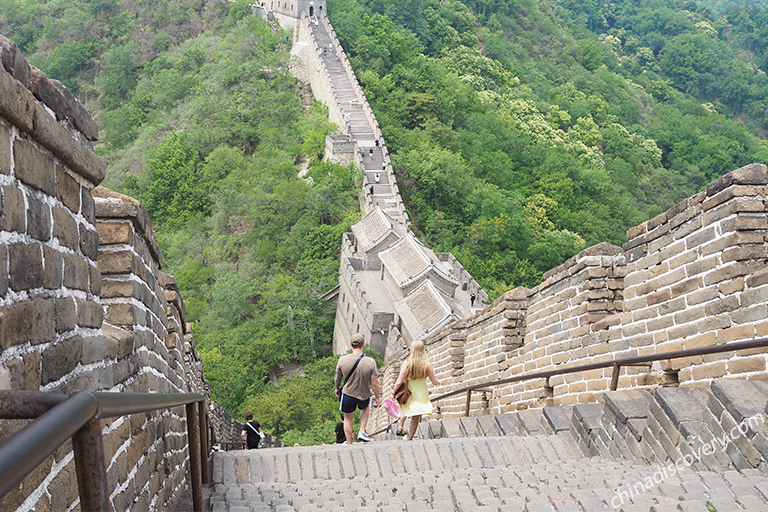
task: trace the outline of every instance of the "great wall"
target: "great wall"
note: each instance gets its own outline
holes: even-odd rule
[[[380,373],[385,395],[389,395],[409,340],[424,340],[443,386],[431,389],[434,395],[525,373],[767,337],[768,331],[767,211],[768,177],[765,164],[754,164],[725,174],[700,193],[629,231],[624,247],[599,243],[548,272],[539,287],[513,289],[492,302],[452,255],[434,253],[413,237],[380,129],[325,14],[325,3],[300,0],[254,6],[254,13],[294,30],[295,75],[308,83],[344,133],[327,139],[327,156],[339,162],[357,162],[367,170],[361,188],[362,219],[342,240],[339,287],[325,297],[338,302],[334,350],[342,352],[351,333],[362,332],[386,358]],[[662,360],[646,367],[624,367],[618,377],[618,391],[610,391],[612,369],[606,368],[505,385],[440,401],[411,444],[385,435],[366,445],[217,452],[213,454],[209,507],[214,511],[351,509],[356,510],[622,510],[683,511],[768,510],[768,455],[766,349]],[[14,44],[0,36],[0,184],[2,196],[0,260],[7,270],[0,274],[0,389],[67,393],[104,390],[203,393],[217,439],[229,439],[237,424],[213,403],[174,277],[164,272],[146,211],[137,201],[98,186],[106,167],[90,146],[98,135],[95,123],[66,88],[29,66]],[[175,510],[186,485],[189,462],[182,409],[104,420],[103,429],[111,505],[116,510]],[[0,510],[79,510],[71,442],[66,444],[0,501]],[[0,441],[22,428],[25,422],[1,419]],[[387,427],[390,419],[377,409],[368,432]]]

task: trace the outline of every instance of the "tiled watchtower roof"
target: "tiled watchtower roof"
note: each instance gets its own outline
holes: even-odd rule
[[[401,289],[405,288],[412,284],[417,282],[430,272],[435,272],[447,281],[459,285],[439,267],[435,266],[429,256],[430,251],[417,240],[414,235],[409,233],[393,246],[379,254],[380,260],[394,280]]]
[[[398,237],[404,236],[396,227],[401,225],[377,207],[368,214],[351,228],[356,240],[358,243],[358,249],[365,252],[369,252],[386,239],[389,234],[393,233]]]
[[[448,322],[458,319],[446,302],[441,293],[430,281],[426,280],[419,286],[404,298],[395,303],[395,308],[402,321],[404,327],[413,339],[417,339]]]

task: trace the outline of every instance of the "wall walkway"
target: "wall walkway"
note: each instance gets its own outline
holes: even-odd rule
[[[422,424],[416,439],[410,443],[391,435],[388,440],[344,446],[307,447],[214,455],[214,487],[210,500],[215,510],[235,511],[242,509],[300,511],[327,510],[340,506],[350,510],[529,511],[713,511],[765,510],[768,502],[768,481],[764,473],[768,451],[763,430],[768,390],[766,382],[725,379],[717,379],[707,388],[660,388],[652,394],[641,390],[604,392],[604,402],[551,407],[467,418],[449,418]]]

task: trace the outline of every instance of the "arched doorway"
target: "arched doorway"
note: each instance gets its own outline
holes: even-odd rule
[[[313,10],[314,10],[313,6],[310,6],[309,9],[309,16],[312,17],[314,13]]]

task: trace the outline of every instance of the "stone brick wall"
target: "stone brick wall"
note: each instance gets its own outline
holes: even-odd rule
[[[324,158],[341,165],[346,166],[353,162],[358,163],[360,159],[357,150],[357,144],[354,140],[350,140],[348,135],[327,135],[325,141]]]
[[[768,336],[768,276],[766,243],[768,234],[768,176],[765,165],[753,164],[734,171],[710,183],[705,190],[627,232],[628,242],[621,248],[605,243],[591,247],[544,275],[544,281],[534,289],[518,288],[510,291],[467,320],[456,323],[429,337],[425,342],[442,385],[432,391],[432,396],[470,385],[523,374],[626,357],[667,352]],[[714,378],[766,379],[766,353],[765,349],[667,361],[649,367],[622,368],[618,389],[669,386],[708,386]],[[482,400],[481,393],[473,393],[470,414],[477,415],[552,405],[597,402],[610,385],[611,368],[500,386]],[[387,395],[395,380],[388,378],[407,353],[389,346],[384,374]],[[466,394],[439,403],[438,414],[455,417],[464,413]],[[375,426],[383,425],[384,417],[378,414]]]
[[[96,186],[105,175],[105,162],[94,153],[91,144],[98,134],[92,118],[64,86],[31,67],[11,41],[0,37],[0,245],[0,389],[73,393],[77,391],[198,392],[210,396],[175,279],[161,271],[161,260],[145,209],[132,199]],[[139,414],[102,421],[111,502],[116,510],[170,510],[187,482],[188,462],[185,413],[182,407],[152,414]],[[0,501],[0,510],[75,510],[78,496],[71,442],[67,442]],[[0,420],[0,441],[23,427],[26,422]]]
[[[376,311],[363,283],[356,276],[356,270],[354,266],[354,236],[350,233],[343,234],[340,262],[340,273],[338,297],[338,304],[335,324],[334,343],[341,343],[341,340],[348,340],[357,332],[370,332],[381,322],[391,321],[393,315]],[[368,342],[378,350],[383,352],[386,346],[386,340],[382,337],[378,336]],[[334,353],[343,353],[350,348],[346,345],[334,346]]]
[[[341,104],[333,87],[331,79],[321,55],[321,49],[318,45],[311,27],[309,17],[305,15],[299,19],[279,19],[281,26],[296,26],[294,41],[291,53],[299,58],[301,65],[291,68],[292,73],[300,80],[311,85],[314,97],[319,101],[325,103],[329,111],[329,120],[345,130],[345,126]],[[333,51],[338,51],[343,54],[341,46],[336,45]]]

